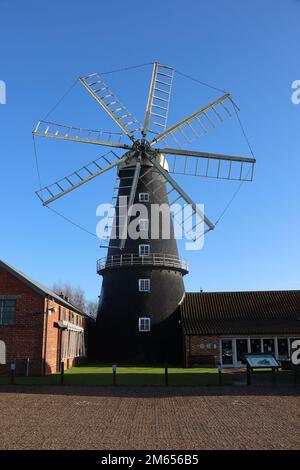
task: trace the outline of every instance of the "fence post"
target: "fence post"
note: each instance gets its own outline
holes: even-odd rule
[[[293,365],[294,379],[294,384],[297,385],[298,383],[298,375],[297,366],[295,365]]]
[[[15,361],[13,361],[10,366],[10,383],[13,384],[14,384],[15,380],[15,374],[16,366]]]
[[[30,360],[31,359],[27,358],[26,363],[26,377],[30,376],[29,375],[29,368]]]
[[[117,386],[115,385],[117,384],[116,379],[117,365],[115,364],[112,365],[113,379],[113,386]]]
[[[276,386],[277,381],[276,368],[272,368],[272,386]]]
[[[251,370],[249,365],[247,363],[247,385],[251,385]]]
[[[168,386],[169,385],[168,374],[168,365],[165,365],[165,386]]]
[[[61,381],[60,379],[61,385],[64,385],[64,360],[63,362],[62,360],[60,369],[61,375]]]
[[[222,366],[219,362],[218,367],[218,383],[221,387],[222,383],[222,378],[223,380],[222,373]]]

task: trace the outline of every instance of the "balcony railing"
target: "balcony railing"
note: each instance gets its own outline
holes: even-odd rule
[[[113,255],[103,258],[99,259],[97,262],[97,273],[100,274],[104,270],[114,268],[136,266],[153,266],[171,268],[181,270],[187,273],[189,269],[187,261],[182,259],[175,255],[166,254],[158,253],[154,253],[146,256],[146,255],[139,256],[138,254],[127,254],[129,253],[121,255]]]

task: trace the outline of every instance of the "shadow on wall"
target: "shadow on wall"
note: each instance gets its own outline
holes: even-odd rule
[[[45,376],[42,372],[44,368],[43,362],[39,359],[31,359],[29,358],[19,359],[12,362],[6,362],[5,351],[5,343],[2,341],[0,341],[0,376],[11,377],[11,364],[14,364],[14,376],[22,378],[23,377],[27,379],[29,378],[38,379],[46,377],[51,377],[55,376],[54,383],[60,383],[60,376],[55,374],[60,371],[60,366],[57,371],[55,366],[54,368],[52,364],[46,362],[45,367]],[[65,371],[72,367],[82,365],[86,363],[86,358],[73,358],[65,361]],[[51,384],[51,378],[49,382]]]
[[[4,341],[0,340],[0,376],[10,376],[12,369],[12,365],[14,365],[14,376],[36,376],[40,375],[41,367],[41,362],[38,360],[31,360],[28,358],[20,359],[12,361],[7,362],[6,351],[6,346]]]

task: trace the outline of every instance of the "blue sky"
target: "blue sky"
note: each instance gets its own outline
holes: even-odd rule
[[[35,122],[44,116],[66,91],[77,77],[97,71],[102,72],[157,60],[198,79],[231,92],[241,108],[241,117],[258,161],[253,183],[246,183],[217,228],[206,237],[204,248],[197,252],[180,252],[190,263],[190,274],[185,278],[186,290],[234,290],[299,289],[300,252],[299,248],[300,168],[299,142],[300,128],[300,105],[293,105],[291,83],[300,78],[299,44],[300,0],[204,1],[152,0],[151,4],[135,0],[87,1],[55,0],[43,3],[31,0],[0,0],[0,77],[7,85],[7,105],[0,105],[0,145],[1,167],[0,204],[1,211],[0,256],[48,286],[60,280],[83,286],[89,299],[99,295],[101,279],[95,272],[95,260],[106,255],[96,238],[74,227],[41,205],[34,193],[38,186],[31,132]],[[42,181],[46,185],[94,158],[102,152],[78,143],[38,141],[37,145]],[[97,204],[111,201],[114,173],[96,179],[85,188],[56,202],[52,207],[94,233],[97,220],[95,213]],[[52,120],[77,125],[116,130],[89,95],[77,85],[50,116]],[[151,65],[106,76],[107,81],[135,115],[142,120],[151,70]],[[237,187],[236,183],[184,177],[177,179],[197,202],[204,203],[207,215],[216,220]],[[216,98],[219,93],[177,76],[175,80],[170,115],[170,124]],[[194,149],[245,155],[250,154],[234,119],[212,132],[206,140],[195,144]]]

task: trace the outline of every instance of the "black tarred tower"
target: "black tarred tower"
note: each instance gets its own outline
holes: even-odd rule
[[[167,129],[167,122],[174,72],[173,68],[154,62],[145,116],[143,126],[139,123],[108,87],[99,74],[93,74],[79,79],[81,83],[123,132],[119,133],[86,129],[40,121],[33,132],[34,136],[41,136],[105,146],[113,149],[70,175],[36,192],[45,206],[112,168],[117,168],[118,176],[117,192],[115,198],[115,213],[110,220],[112,230],[106,257],[97,262],[97,271],[103,278],[96,327],[90,338],[90,347],[99,360],[106,361],[156,363],[179,361],[181,348],[181,331],[177,308],[184,296],[183,276],[188,272],[187,263],[179,257],[173,224],[178,212],[171,214],[170,206],[190,206],[187,217],[180,212],[180,224],[185,226],[187,219],[194,222],[188,224],[190,233],[196,240],[209,230],[214,229],[214,225],[171,176],[171,173],[196,176],[243,180],[252,180],[254,159],[188,150],[182,150],[185,145],[202,136],[218,122],[223,122],[226,116],[231,116],[239,110],[229,93],[224,95]],[[128,144],[121,142],[124,134],[130,139]],[[165,148],[155,147],[160,142],[166,144]],[[116,149],[123,149],[123,155],[116,154]],[[169,141],[173,144],[176,148],[169,148]]]
[[[134,157],[118,169],[119,183],[116,212],[112,231],[120,235],[128,217],[122,203],[134,201],[130,206],[135,209],[135,214],[128,218],[129,225],[132,220],[139,238],[133,239],[129,236],[123,240],[118,237],[110,240],[107,257],[98,261],[98,272],[103,278],[97,321],[97,336],[100,340],[98,357],[108,360],[149,363],[162,362],[166,360],[178,361],[181,347],[179,321],[176,310],[184,295],[183,275],[187,273],[187,265],[178,255],[177,245],[173,231],[173,223],[170,214],[166,184],[159,171],[143,155],[142,144]],[[151,210],[156,204],[157,212],[152,215]],[[144,210],[140,212],[138,207],[143,204]]]

